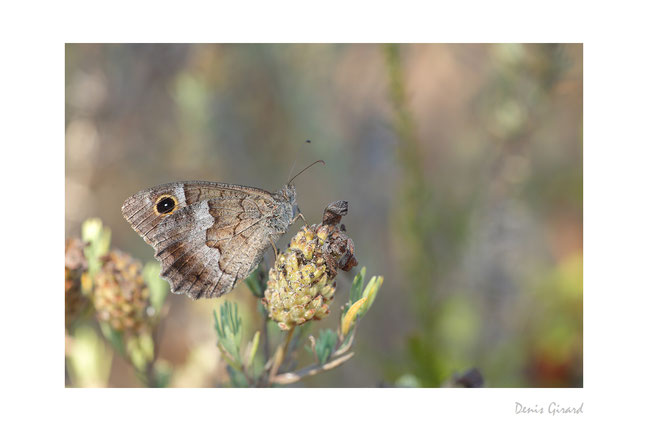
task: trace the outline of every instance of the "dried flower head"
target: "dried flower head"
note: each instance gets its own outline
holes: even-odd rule
[[[112,251],[102,258],[102,266],[95,276],[93,287],[93,297],[98,319],[109,323],[113,329],[118,331],[139,332],[146,328],[149,322],[147,311],[149,305],[149,290],[142,278],[142,267],[140,263],[129,255],[119,251]]]
[[[282,330],[287,330],[311,320],[320,320],[329,314],[331,302],[335,292],[335,278],[338,268],[347,271],[357,264],[354,254],[353,242],[345,232],[344,226],[338,226],[342,216],[347,213],[348,205],[346,201],[337,201],[330,204],[324,212],[323,222],[318,225],[305,226],[292,238],[289,248],[278,256],[273,267],[270,271],[263,302],[271,318],[276,321]]]

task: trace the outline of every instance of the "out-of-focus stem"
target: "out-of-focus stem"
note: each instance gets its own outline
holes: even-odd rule
[[[407,265],[407,273],[415,275],[410,282],[414,284],[414,303],[418,310],[419,318],[424,319],[428,316],[431,303],[431,289],[436,262],[430,259],[426,244],[430,235],[429,224],[430,213],[429,209],[430,191],[426,182],[423,164],[424,159],[417,133],[416,121],[408,106],[405,79],[399,45],[392,44],[384,46],[384,50],[389,82],[389,95],[393,109],[393,126],[398,142],[396,149],[396,156],[403,173],[400,197],[395,211],[408,255],[404,257]]]

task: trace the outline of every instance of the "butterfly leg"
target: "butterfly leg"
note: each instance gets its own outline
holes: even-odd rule
[[[278,251],[274,242],[271,238],[270,241],[270,242],[274,250],[275,256],[275,260],[278,259],[279,255]]]
[[[305,219],[305,218],[301,212],[296,216],[294,217],[290,223],[291,224],[292,224],[300,218],[304,221],[304,224],[308,224],[307,223]]]

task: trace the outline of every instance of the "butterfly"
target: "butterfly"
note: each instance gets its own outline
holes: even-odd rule
[[[224,183],[200,181],[177,182],[160,185],[141,191],[126,199],[122,207],[122,214],[131,226],[155,251],[155,257],[162,265],[161,276],[170,282],[172,292],[187,295],[193,299],[219,297],[231,291],[239,280],[245,279],[257,266],[266,250],[275,244],[301,214],[296,202],[296,190],[291,180],[276,192],[269,192],[258,188]]]

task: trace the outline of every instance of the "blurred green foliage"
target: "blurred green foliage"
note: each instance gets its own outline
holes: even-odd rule
[[[96,332],[89,326],[80,326],[75,328],[72,337],[73,342],[69,342],[69,350],[66,355],[70,358],[69,365],[70,378],[74,380],[79,386],[86,387],[103,387],[107,386],[112,359],[112,352],[98,336]]]

